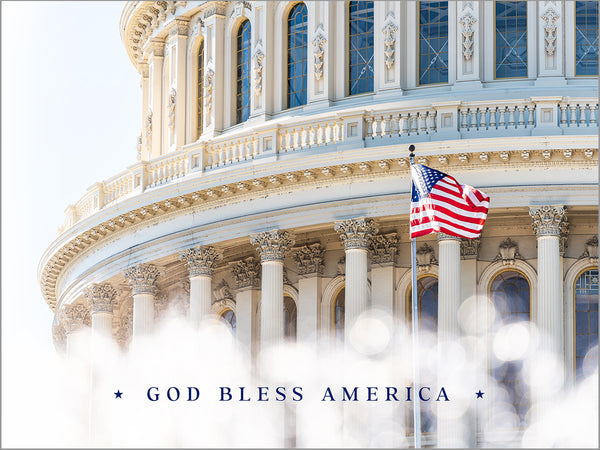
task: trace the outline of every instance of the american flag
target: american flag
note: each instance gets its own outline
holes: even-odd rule
[[[489,197],[482,192],[467,185],[460,185],[454,177],[420,164],[411,165],[412,187],[411,210],[410,219],[410,230],[411,238],[421,236],[435,232],[442,232],[454,236],[472,239],[479,236],[487,216],[489,204]]]

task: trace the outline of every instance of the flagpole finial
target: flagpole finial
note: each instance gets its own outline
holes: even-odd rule
[[[414,152],[415,148],[415,146],[411,144],[408,149],[409,149],[410,153],[409,155],[410,157],[414,157],[415,156]]]

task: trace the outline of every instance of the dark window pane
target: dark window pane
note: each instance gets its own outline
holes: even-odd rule
[[[496,14],[495,22],[496,28],[496,39],[495,43],[496,61],[496,78],[527,77],[527,1],[495,2]]]

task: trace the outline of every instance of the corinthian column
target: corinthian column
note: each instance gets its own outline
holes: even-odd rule
[[[109,284],[97,284],[95,283],[85,289],[83,293],[84,297],[88,299],[91,310],[92,332],[100,336],[108,337],[112,337],[112,330],[113,308],[116,303],[116,290]]]
[[[373,234],[377,233],[378,230],[373,220],[362,217],[335,222],[334,228],[340,235],[345,247],[346,263],[345,298],[345,338],[347,343],[353,325],[359,315],[367,309],[368,301],[367,260],[368,256],[367,249]]]
[[[157,267],[151,264],[138,264],[127,269],[123,275],[128,281],[132,289],[133,299],[133,343],[140,337],[150,334],[154,324],[154,304],[156,292],[156,280],[159,275],[159,271]]]
[[[89,310],[87,306],[80,303],[75,304],[69,304],[65,306],[62,321],[63,319],[67,340],[67,357],[71,358],[75,356],[82,356],[86,353],[84,348],[82,348],[82,336],[86,328],[90,326],[91,319]]]
[[[236,337],[239,344],[248,357],[254,358],[258,351],[260,327],[258,310],[260,298],[260,263],[255,257],[250,257],[240,261],[233,262],[231,266],[231,270],[235,280],[236,296]]]
[[[294,242],[288,232],[276,230],[250,235],[252,245],[256,246],[261,258],[262,270],[261,329],[261,346],[266,344],[275,345],[283,342],[284,331],[283,326],[283,264],[285,252]]]
[[[211,287],[213,271],[215,262],[223,257],[222,252],[211,246],[205,247],[198,246],[186,250],[180,253],[179,259],[185,262],[188,268],[190,279],[190,310],[189,315],[190,321],[196,328],[200,322],[210,314],[212,299]]]

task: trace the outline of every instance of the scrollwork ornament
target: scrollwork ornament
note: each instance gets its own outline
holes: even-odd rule
[[[211,246],[204,247],[198,246],[193,248],[187,249],[179,254],[179,259],[184,262],[188,268],[190,277],[199,276],[212,276],[215,265],[217,261],[223,259],[223,252]]]
[[[555,52],[556,48],[556,36],[557,26],[556,22],[558,21],[559,15],[552,8],[548,8],[541,18],[545,23],[543,28],[544,32],[544,47],[545,51],[548,56],[552,56]]]
[[[369,245],[369,249],[371,253],[371,262],[375,264],[382,264],[393,263],[397,252],[398,239],[396,232],[383,235],[374,235],[371,240]]]
[[[559,236],[566,233],[568,231],[567,226],[566,208],[563,206],[555,206],[545,205],[540,207],[531,207],[529,212],[532,219],[532,226],[536,236]]]
[[[319,274],[323,274],[324,264],[323,266],[324,250],[319,242],[314,244],[306,245],[299,247],[293,248],[293,259],[297,262],[299,267],[298,274],[300,275]]]
[[[314,49],[314,75],[316,80],[320,80],[323,75],[324,58],[325,52],[325,47],[327,40],[324,34],[323,25],[319,24],[314,38],[312,42]]]
[[[294,244],[294,240],[290,234],[286,231],[272,230],[251,235],[250,240],[251,244],[255,245],[261,257],[261,262],[276,261],[283,261],[287,249]]]
[[[265,56],[259,47],[254,55],[253,60],[254,58],[254,92],[255,96],[259,97],[262,92],[263,70],[263,63]]]
[[[517,243],[513,241],[509,236],[505,240],[500,243],[499,248],[499,252],[493,261],[501,261],[503,266],[513,266],[516,259],[522,259],[518,251],[518,247]]]
[[[136,264],[136,265],[127,269],[123,274],[124,278],[128,281],[132,289],[133,295],[142,294],[149,294],[156,295],[156,282],[160,272],[158,268],[151,264]]]
[[[597,265],[599,256],[598,241],[598,236],[596,235],[590,239],[586,242],[585,249],[584,253],[582,254],[580,258],[589,258],[591,263]]]
[[[385,62],[387,69],[391,69],[395,62],[395,54],[396,34],[398,30],[398,26],[393,21],[394,17],[393,12],[390,12],[387,19],[387,22],[383,28],[382,32],[384,36],[383,40],[384,44],[384,50]]]
[[[212,110],[213,98],[213,87],[215,72],[210,68],[208,68],[207,72],[204,79],[204,99],[205,105],[206,115],[209,119]]]
[[[100,284],[95,283],[84,289],[83,294],[84,298],[86,298],[91,308],[91,313],[93,314],[97,312],[106,312],[112,314],[114,305],[116,304],[117,291],[108,283]]]
[[[474,17],[471,13],[467,11],[460,19],[459,22],[463,27],[462,33],[462,50],[463,56],[466,61],[470,60],[473,54],[473,39],[474,31],[473,25],[477,22],[477,18]]]
[[[349,219],[335,222],[334,227],[335,231],[338,232],[346,250],[356,248],[367,249],[368,246],[373,234],[377,233],[378,229],[374,220],[363,217],[353,219]]]
[[[168,100],[168,126],[172,133],[174,133],[176,116],[175,113],[176,108],[177,94],[175,89],[171,89]]]
[[[432,265],[437,264],[437,259],[435,258],[434,249],[425,242],[416,252],[417,266],[417,270],[422,272],[426,272],[430,271]]]
[[[243,260],[232,263],[231,270],[235,280],[235,287],[238,289],[249,287],[253,287],[255,288],[260,287],[260,274],[261,266],[259,261],[255,257],[250,257]]]

